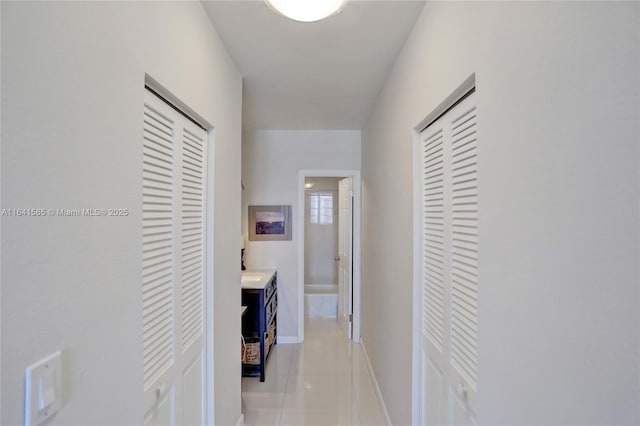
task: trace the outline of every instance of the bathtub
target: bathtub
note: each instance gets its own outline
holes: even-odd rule
[[[305,316],[310,317],[337,317],[338,293],[338,285],[331,285],[305,284],[304,289]]]

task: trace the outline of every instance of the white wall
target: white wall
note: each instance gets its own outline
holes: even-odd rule
[[[476,73],[478,112],[480,195],[479,361],[479,423],[493,425],[570,424],[639,424],[640,331],[639,310],[639,75],[639,4],[604,2],[428,2],[378,100],[363,134],[363,337],[393,424],[406,426],[411,420],[412,244],[412,129],[472,73]]]
[[[247,205],[292,205],[293,226],[292,231],[292,241],[281,241],[267,242],[247,241],[246,264],[248,268],[263,268],[272,267],[278,269],[278,333],[280,337],[297,337],[298,293],[298,238],[297,231],[298,205],[298,182],[299,170],[360,170],[360,131],[248,131],[243,137],[242,169],[244,185],[246,189],[242,194],[242,212],[243,234],[247,236]]]
[[[305,190],[305,213],[304,284],[338,284],[338,263],[334,260],[338,252],[339,215],[338,202],[338,183],[341,178],[327,177],[306,178],[305,183],[312,183],[313,187]],[[312,195],[330,196],[332,200],[332,223],[321,223],[316,216],[315,222],[311,222],[311,203]]]
[[[127,218],[2,218],[2,425],[22,424],[24,367],[55,350],[63,350],[63,406],[50,425],[138,425],[142,424],[141,213],[142,109],[145,72],[215,126],[215,360],[220,367],[216,372],[216,424],[234,424],[240,415],[240,366],[236,350],[240,332],[238,235],[240,231],[241,77],[198,2],[2,2],[2,208],[128,208],[131,213]]]

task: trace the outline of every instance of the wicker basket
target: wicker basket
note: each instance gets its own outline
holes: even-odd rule
[[[245,364],[258,365],[260,364],[260,342],[246,343],[246,348],[244,362]]]
[[[271,350],[271,341],[268,339],[266,339],[265,342],[265,361]]]

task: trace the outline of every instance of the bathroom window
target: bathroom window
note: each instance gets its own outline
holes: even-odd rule
[[[334,201],[333,203],[334,195],[331,193],[314,193],[310,195],[310,222],[313,224],[333,224],[333,211]]]

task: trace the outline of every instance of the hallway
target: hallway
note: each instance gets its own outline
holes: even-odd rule
[[[367,368],[361,345],[348,342],[333,318],[305,318],[305,343],[296,345],[276,344],[267,365],[267,377],[263,384],[257,378],[247,377],[242,380],[242,408],[247,426],[269,425],[294,426],[348,426],[352,425],[381,426],[385,424]]]
[[[284,17],[263,0],[111,1],[0,1],[0,214],[0,425],[94,426],[187,425],[463,425],[462,416],[479,425],[640,425],[640,1],[498,1],[346,0],[341,11],[323,20],[303,23]],[[305,284],[339,285],[332,279],[305,283],[305,178],[314,176],[354,176],[352,257],[338,262],[352,267],[352,331],[364,344],[352,344],[341,335],[335,320],[310,320],[304,328]],[[265,367],[266,382],[241,377],[242,263],[246,268],[277,270],[276,290],[258,310],[276,319],[278,340]],[[257,206],[282,212],[272,233],[255,240]],[[454,117],[445,116],[472,94],[474,105]],[[348,301],[338,313],[341,323],[350,312]]]

